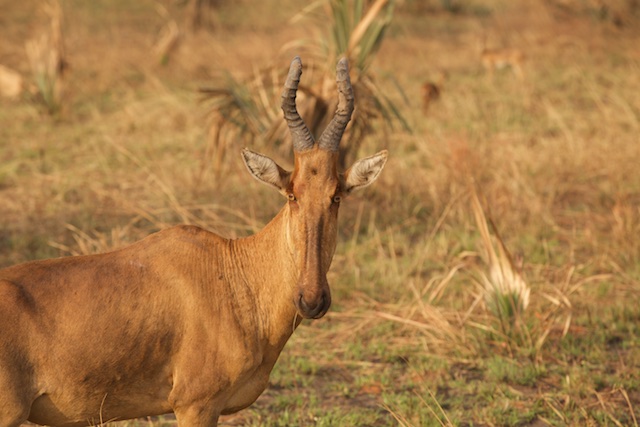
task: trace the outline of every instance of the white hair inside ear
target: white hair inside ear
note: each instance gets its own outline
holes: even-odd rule
[[[364,158],[357,161],[344,173],[344,191],[348,193],[355,189],[362,188],[367,186],[375,182],[387,161],[388,153],[386,149],[374,155]]]
[[[270,158],[264,155],[257,153],[246,148],[242,150],[242,155],[244,163],[250,173],[254,178],[275,188],[282,192],[285,190],[289,182],[290,173],[282,168],[274,161]]]

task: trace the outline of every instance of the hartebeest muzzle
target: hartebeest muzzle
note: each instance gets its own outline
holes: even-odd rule
[[[314,303],[310,304],[306,301],[302,292],[301,292],[298,300],[296,305],[299,312],[304,318],[313,319],[318,319],[324,316],[330,307],[331,303],[331,296],[328,287],[327,290],[322,292],[319,299],[315,299]]]
[[[307,282],[305,283],[306,278],[301,277],[298,286],[300,290],[295,301],[296,307],[301,316],[308,319],[318,319],[324,316],[330,307],[331,303],[331,294],[328,282],[325,275],[323,275],[318,283],[315,283],[311,285]],[[303,290],[311,287],[319,290],[315,292],[306,292]]]

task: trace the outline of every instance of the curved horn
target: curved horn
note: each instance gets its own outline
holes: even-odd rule
[[[338,151],[339,144],[346,127],[351,118],[354,108],[354,98],[353,89],[350,80],[348,68],[348,62],[346,58],[342,58],[337,64],[336,73],[336,78],[339,94],[339,102],[334,116],[332,120],[321,136],[318,143],[320,149],[330,151]]]
[[[302,64],[300,59],[297,55],[292,61],[282,94],[282,108],[286,122],[290,130],[292,137],[293,147],[295,151],[303,151],[312,148],[314,144],[314,139],[298,112],[296,106],[296,94],[302,71]]]

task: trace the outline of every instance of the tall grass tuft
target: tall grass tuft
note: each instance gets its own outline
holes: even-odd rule
[[[62,108],[63,88],[63,77],[67,65],[62,34],[63,12],[59,0],[47,0],[42,5],[42,9],[49,18],[50,24],[49,30],[25,43],[25,48],[37,89],[38,96],[50,115],[58,114]]]
[[[530,288],[516,268],[511,255],[500,237],[494,224],[489,220],[494,231],[497,251],[487,225],[487,220],[475,190],[472,194],[472,209],[481,238],[485,256],[485,260],[488,271],[478,271],[483,287],[485,304],[490,313],[498,319],[501,331],[505,336],[512,337],[515,332],[521,332],[522,321],[526,310],[529,305]]]

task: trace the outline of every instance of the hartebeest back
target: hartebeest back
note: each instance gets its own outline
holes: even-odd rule
[[[338,209],[343,196],[376,180],[386,161],[386,151],[358,161],[342,175],[337,169],[338,145],[355,106],[346,60],[340,61],[337,67],[339,99],[336,115],[317,143],[298,114],[294,100],[303,66],[297,56],[292,63],[282,96],[282,108],[293,138],[294,168],[290,173],[265,156],[246,149],[241,154],[250,173],[257,179],[278,189],[289,200],[262,231],[247,238],[228,240],[194,226],[177,226],[157,233],[127,247],[110,253],[30,262],[0,270],[0,427],[18,426],[26,420],[45,425],[70,426],[174,412],[180,426],[215,426],[220,415],[246,408],[261,394],[282,348],[302,318],[322,318],[332,302],[326,277],[336,246]]]

